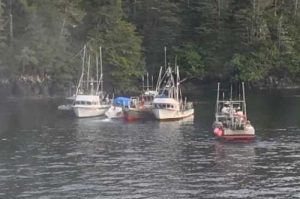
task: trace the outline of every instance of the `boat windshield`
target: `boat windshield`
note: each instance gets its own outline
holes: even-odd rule
[[[154,106],[154,108],[159,109],[169,109],[172,108],[170,109],[174,108],[174,105],[172,104],[165,104],[155,103]]]
[[[75,105],[97,105],[97,102],[95,101],[75,101]]]

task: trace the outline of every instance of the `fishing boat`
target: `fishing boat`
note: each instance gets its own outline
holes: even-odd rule
[[[82,64],[82,71],[81,75],[76,91],[74,103],[72,106],[72,108],[76,116],[80,118],[83,117],[91,117],[103,115],[109,109],[110,105],[109,98],[107,94],[106,98],[103,91],[103,82],[102,63],[102,59],[101,46],[100,49],[100,78],[98,72],[98,56],[96,56],[96,80],[93,79],[95,78],[92,74],[90,77],[90,55],[87,63],[87,72],[85,69],[86,45],[83,49]]]
[[[181,90],[180,85],[179,68],[177,65],[175,69],[176,81],[172,72],[172,68],[169,66],[165,72],[165,74],[159,79],[157,87],[158,87],[159,93],[153,100],[153,106],[152,110],[154,115],[156,119],[161,120],[175,120],[185,118],[194,115],[194,110],[193,106],[191,102],[187,102],[187,98],[183,99]],[[162,67],[161,70],[162,72]]]
[[[130,102],[128,107],[123,107],[124,119],[129,122],[133,122],[133,121],[149,119],[153,118],[152,110],[152,106],[146,106],[145,103],[143,96],[139,96],[137,97],[132,97],[130,98]]]
[[[152,111],[154,98],[158,95],[157,89],[155,88],[154,90],[153,81],[153,75],[152,78],[152,84],[150,87],[149,82],[149,75],[147,72],[146,76],[147,76],[146,80],[146,84],[145,86],[144,80],[144,76],[142,77],[143,85],[143,93],[136,97],[132,97],[130,100],[129,106],[125,107],[123,107],[124,117],[126,121],[134,121],[154,118]]]
[[[124,97],[116,97],[112,102],[112,103],[110,107],[105,113],[106,116],[111,119],[123,118],[124,116],[123,111],[123,107],[127,107],[129,106],[130,98]]]
[[[244,82],[242,84],[242,97],[239,93],[238,99],[233,99],[232,94],[232,86],[231,89],[230,99],[225,99],[223,94],[223,98],[224,99],[220,100],[220,83],[218,83],[218,88],[216,106],[215,117],[215,121],[213,124],[213,132],[216,137],[226,140],[251,140],[255,139],[255,129],[251,124],[247,117]]]
[[[146,78],[146,84],[145,86],[144,80],[144,76],[142,77],[143,83],[143,91],[141,95],[140,94],[140,99],[143,103],[143,106],[147,109],[151,111],[153,103],[154,97],[158,95],[157,87],[155,88],[154,89],[153,79],[153,75],[152,78],[152,83],[150,86],[149,81],[149,75],[147,71]]]

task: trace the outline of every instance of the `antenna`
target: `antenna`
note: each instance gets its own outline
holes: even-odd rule
[[[164,49],[164,53],[165,65],[165,71],[167,67],[167,60],[166,55],[167,49],[165,45]]]
[[[243,96],[244,112],[245,112],[246,120],[247,118],[246,106],[245,97],[245,91],[244,82],[242,82]]]
[[[98,72],[99,74],[98,63],[98,55],[96,52],[96,83],[97,81],[96,90],[97,88],[96,93],[98,93],[99,83],[99,76]]]

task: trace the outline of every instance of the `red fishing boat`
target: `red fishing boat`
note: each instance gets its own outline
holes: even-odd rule
[[[123,108],[124,118],[126,121],[131,122],[139,120],[154,118],[153,117],[152,111],[152,107],[145,102],[145,98],[142,96],[138,97],[132,97],[130,100],[129,106]]]

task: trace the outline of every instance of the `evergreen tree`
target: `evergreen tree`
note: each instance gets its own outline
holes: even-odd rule
[[[124,91],[133,89],[136,85],[133,84],[135,79],[138,79],[142,75],[144,68],[141,45],[142,39],[135,31],[135,27],[124,19],[124,15],[122,8],[121,0],[105,0],[103,1],[82,1],[82,7],[86,10],[86,14],[80,27],[79,28],[80,36],[83,43],[87,42],[92,48],[96,52],[100,45],[103,47],[103,65],[105,85],[109,85],[115,89],[119,89]]]
[[[160,66],[164,66],[164,47],[167,46],[167,62],[173,62],[175,55],[174,51],[178,45],[181,45],[178,39],[180,38],[180,34],[182,27],[182,22],[180,16],[180,2],[175,0],[164,0],[166,1],[156,0],[145,1],[143,0],[131,0],[129,1],[124,1],[128,4],[127,12],[129,19],[133,21],[136,25],[138,30],[143,37],[143,44],[147,69],[151,74],[157,74],[159,70]]]

